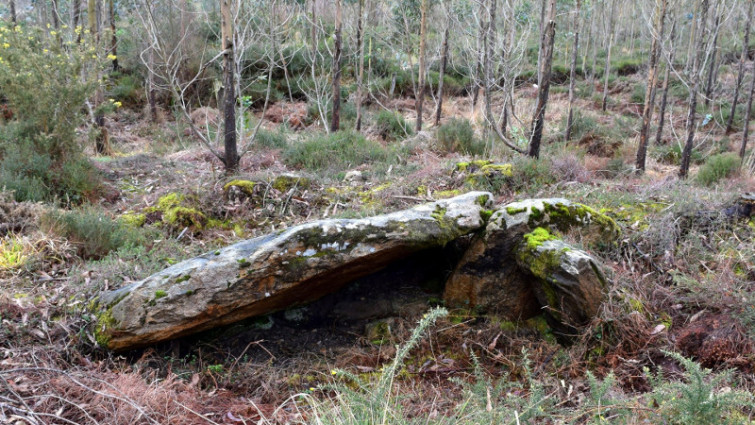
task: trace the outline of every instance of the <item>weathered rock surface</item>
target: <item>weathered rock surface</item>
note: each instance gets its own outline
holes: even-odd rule
[[[564,336],[575,334],[578,328],[587,324],[597,314],[602,301],[606,280],[601,266],[595,259],[585,252],[574,248],[560,240],[540,240],[536,235],[528,234],[516,253],[516,258],[518,266],[536,278],[536,283],[533,287],[536,298],[546,313],[546,318],[556,334]],[[546,232],[542,227],[535,230]]]
[[[98,320],[95,334],[100,345],[115,350],[126,350],[232,323],[248,317],[260,315],[306,303],[337,290],[355,279],[372,273],[400,258],[421,250],[440,246],[483,227],[492,196],[485,192],[472,192],[457,197],[423,205],[407,210],[371,218],[322,220],[293,227],[284,231],[242,242],[175,265],[142,281],[102,295],[95,304]]]
[[[618,236],[618,227],[610,218],[584,205],[573,203],[563,198],[526,200],[496,207],[483,233],[474,240],[447,283],[443,294],[447,305],[460,307],[479,308],[494,312],[510,320],[526,319],[539,313],[546,304],[546,299],[540,292],[541,280],[526,263],[525,258],[519,259],[518,255],[525,243],[525,235],[538,228],[550,234],[548,230],[566,232],[573,228],[582,232],[587,241],[611,242]],[[592,305],[601,298],[594,299],[592,289],[585,288],[583,293],[591,297],[574,306],[578,309],[585,307],[584,315],[593,314]],[[574,260],[570,255],[557,259],[564,262],[548,268],[548,272],[558,273],[575,269],[566,262]],[[587,271],[580,263],[573,278],[577,284],[591,284],[593,277],[580,275]],[[583,317],[578,311],[570,312],[562,317],[569,320]],[[541,257],[538,253],[532,253],[533,260]],[[574,292],[575,297],[581,294],[581,290]]]

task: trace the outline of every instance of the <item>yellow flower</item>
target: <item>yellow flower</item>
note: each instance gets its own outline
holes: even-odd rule
[[[49,33],[53,36],[57,35],[57,32],[56,31],[52,31]]]
[[[331,374],[334,375],[338,374],[336,373],[338,372],[334,369],[335,370],[331,370]]]
[[[122,106],[122,102],[118,101],[117,101],[113,103],[116,108],[120,108]]]
[[[43,49],[43,53],[47,53],[50,51],[47,49]]]
[[[66,24],[62,25],[62,29],[67,29],[68,27],[68,25],[64,25]]]
[[[3,46],[5,49],[9,48],[10,46],[10,44],[8,43],[4,43]]]
[[[76,34],[80,34],[82,30],[82,28],[79,24],[79,26],[76,26],[74,31],[75,31]]]
[[[108,54],[107,57],[107,59],[113,61],[117,59],[117,56],[112,54]]]

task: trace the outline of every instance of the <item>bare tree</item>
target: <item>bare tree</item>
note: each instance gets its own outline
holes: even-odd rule
[[[435,126],[439,125],[442,114],[444,80],[448,60],[449,42],[449,24],[447,21],[444,31],[443,40],[441,50],[441,55],[439,73],[439,80],[437,92],[437,98],[438,98],[435,116]]]
[[[744,67],[746,61],[749,55],[749,40],[753,16],[753,7],[755,3],[751,0],[748,3],[747,19],[745,25],[744,36],[744,40],[739,60],[737,76],[730,114],[726,126],[726,133],[729,134],[733,131],[733,124],[741,86],[745,72]]]
[[[659,121],[656,136],[656,145],[661,144],[665,119],[665,114],[668,98],[669,85],[671,68],[673,67],[673,63],[675,48],[674,44],[676,24],[676,20],[674,20],[672,25],[670,38],[669,41],[669,51],[665,69],[664,80],[662,90],[662,95],[659,112]]]
[[[420,38],[419,55],[418,88],[415,92],[415,104],[417,117],[415,128],[417,132],[421,131],[422,127],[423,104],[424,100],[426,81],[426,40],[427,36],[426,32],[427,10],[428,7],[427,0],[422,0],[420,12]]]
[[[707,108],[710,104],[710,99],[713,87],[714,79],[714,75],[716,67],[716,58],[718,47],[718,40],[720,29],[721,14],[724,12],[719,12],[716,17],[714,27],[714,33],[709,64],[705,89],[704,103]],[[724,2],[719,2],[717,8],[720,9]]]
[[[700,16],[700,29],[697,44],[696,54],[693,62],[690,79],[689,108],[687,122],[687,139],[682,153],[681,164],[679,174],[680,178],[686,178],[689,171],[690,161],[696,128],[696,118],[697,96],[699,90],[700,76],[699,77],[701,62],[703,61],[705,42],[708,6],[709,6],[709,0],[702,0],[700,7],[701,11]]]
[[[335,0],[336,17],[335,26],[334,46],[333,65],[333,93],[332,116],[330,131],[335,132],[339,130],[340,126],[340,107],[341,99],[340,90],[341,68],[341,63],[342,11],[341,0]]]
[[[364,0],[358,0],[357,42],[358,56],[357,92],[356,109],[357,114],[355,127],[356,131],[361,131],[362,119],[362,104],[364,73],[364,65],[365,55],[364,51],[363,16],[363,6]]]
[[[657,75],[657,64],[661,41],[663,37],[664,28],[667,5],[667,0],[656,0],[654,30],[652,35],[653,39],[650,51],[647,80],[642,118],[642,126],[640,132],[640,139],[636,159],[635,166],[638,172],[644,172],[646,163],[646,156],[650,129],[650,125],[654,104],[654,93],[658,78]]]
[[[9,5],[11,22],[14,27],[17,22],[17,16],[16,9],[15,0],[9,0]]]
[[[119,71],[119,66],[117,54],[117,42],[116,25],[115,0],[108,0],[108,11],[111,35],[110,46],[110,51],[113,57],[112,61],[112,65],[113,71]]]
[[[611,3],[609,22],[609,31],[607,35],[608,38],[606,59],[604,71],[604,82],[602,102],[602,110],[605,112],[607,108],[608,88],[608,84],[610,73],[610,65],[611,53],[615,36],[614,23],[614,18],[616,2],[618,0],[612,0]]]
[[[569,98],[569,105],[565,135],[565,140],[569,141],[571,137],[573,122],[573,109],[575,92],[576,74],[576,70],[579,46],[580,22],[581,0],[577,0],[574,12],[574,18],[573,22],[574,30],[570,71]]]
[[[751,112],[753,100],[753,96],[755,92],[755,58],[753,61],[753,77],[750,86],[747,104],[747,108],[745,114],[743,135],[739,155],[743,162],[745,157],[749,135],[749,127],[751,116]]]
[[[231,0],[221,0],[221,38],[223,57],[223,71],[224,99],[223,103],[224,129],[224,154],[223,161],[226,171],[233,173],[238,169],[239,161],[237,146],[236,117],[236,98],[234,76],[235,78],[234,53],[234,33],[233,16],[231,8]]]
[[[543,40],[541,67],[542,80],[538,88],[538,99],[532,126],[532,133],[528,155],[532,157],[539,158],[541,142],[550,85],[552,62],[555,38],[555,12],[556,14],[555,0],[550,0],[550,4],[547,24],[545,26],[545,32]]]

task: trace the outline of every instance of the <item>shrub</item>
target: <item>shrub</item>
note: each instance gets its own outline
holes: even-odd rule
[[[103,66],[105,58],[93,57],[86,42],[75,43],[73,31],[62,34],[62,46],[55,37],[40,29],[10,28],[0,26],[1,41],[0,48],[0,86],[17,119],[0,130],[0,185],[15,191],[16,200],[52,200],[56,198],[76,203],[89,196],[96,186],[96,173],[86,160],[77,141],[76,129],[82,122],[82,106],[93,93],[98,83],[96,68]],[[104,103],[105,107],[113,108],[113,103]]]
[[[341,131],[325,135],[318,135],[302,142],[293,144],[285,153],[284,159],[287,164],[312,170],[333,169],[345,169],[365,163],[381,161],[386,161],[389,157],[388,151],[378,143],[364,138],[361,134],[351,131]]]
[[[112,98],[117,101],[121,102],[125,105],[133,107],[142,103],[144,99],[143,88],[141,84],[141,80],[130,74],[114,73],[109,76],[111,82],[111,86],[108,91],[108,97]]]
[[[400,113],[395,111],[381,110],[378,114],[376,120],[377,131],[384,140],[391,140],[395,141],[403,139],[408,136],[412,135],[413,131],[402,115]]]
[[[332,101],[329,100],[318,107],[317,103],[313,101],[308,103],[307,114],[308,112],[308,118],[313,121],[321,121],[321,111],[325,114],[327,123],[329,124],[332,118]],[[341,115],[340,120],[342,125],[348,121],[352,121],[356,119],[356,107],[352,104],[342,100],[346,98],[342,96],[341,109]]]
[[[595,118],[582,112],[581,110],[575,108],[573,115],[571,139],[577,141],[582,140],[587,134],[594,133],[601,133],[599,130],[599,126]],[[564,115],[561,124],[561,133],[565,133],[568,115]]]
[[[640,83],[634,85],[632,93],[630,98],[630,102],[636,104],[644,104],[645,100],[645,93],[646,89],[644,84]]]
[[[513,174],[509,179],[509,184],[512,190],[519,192],[520,191],[527,193],[533,193],[541,189],[542,186],[555,183],[557,179],[549,162],[544,160],[537,159],[527,156],[518,156],[512,163]]]
[[[128,229],[121,223],[105,215],[102,211],[92,207],[87,207],[83,209],[65,212],[58,210],[52,210],[41,217],[41,226],[46,231],[67,239],[77,248],[77,252],[80,257],[86,259],[101,259],[110,252],[119,248],[130,242],[136,242],[138,236],[134,236],[133,229]]]
[[[678,144],[675,143],[667,146],[660,146],[652,148],[652,154],[659,162],[672,165],[679,165],[681,160],[682,152],[682,147]],[[704,162],[704,158],[702,153],[699,150],[693,149],[691,156],[691,163],[696,164],[700,164]]]
[[[438,128],[436,135],[438,148],[445,153],[456,152],[471,155],[482,155],[485,150],[485,143],[475,138],[473,129],[469,121],[465,119],[453,118]]]
[[[287,139],[285,135],[282,131],[272,131],[260,128],[257,133],[255,139],[255,144],[262,147],[278,149],[282,149],[287,147],[288,143]]]
[[[737,173],[740,165],[740,159],[735,153],[725,153],[714,155],[707,159],[704,164],[699,170],[696,177],[697,182],[705,186],[709,186],[716,183],[722,179],[727,178]]]

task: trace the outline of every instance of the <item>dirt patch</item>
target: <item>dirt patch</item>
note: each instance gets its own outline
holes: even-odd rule
[[[592,133],[588,133],[577,143],[586,150],[588,154],[603,158],[613,158],[618,150],[621,146],[621,142],[617,141],[608,141],[603,138]]]
[[[0,236],[10,233],[23,233],[34,229],[37,225],[39,216],[42,208],[40,205],[28,202],[14,202],[12,194],[5,192],[0,192]]]
[[[289,127],[295,130],[303,129],[306,125],[307,121],[307,106],[306,102],[286,103],[280,102],[271,106],[264,115],[264,118],[274,123],[287,123]]]
[[[753,370],[753,345],[738,322],[727,314],[706,314],[685,326],[676,333],[677,339],[676,345],[683,355],[694,358],[705,368],[726,368],[735,367],[748,373]]]

